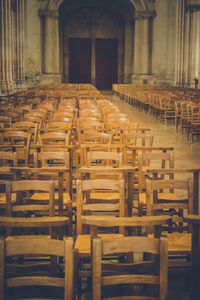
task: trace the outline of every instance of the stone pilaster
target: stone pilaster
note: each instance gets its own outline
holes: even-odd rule
[[[134,48],[134,58],[133,71],[132,82],[136,79],[143,80],[147,78],[151,77],[151,59],[152,61],[151,52],[152,39],[151,30],[151,26],[152,20],[156,15],[155,11],[137,11],[135,15],[135,19]]]
[[[17,4],[16,9],[16,33],[17,31],[16,40],[16,84],[18,85],[18,89],[22,89],[24,84],[25,78],[25,71],[24,52],[24,5],[24,0],[19,0],[15,3]]]
[[[40,16],[44,16],[45,19],[44,24],[44,35],[42,38],[44,42],[43,46],[44,54],[44,75],[43,78],[44,76],[48,82],[48,80],[52,81],[53,78],[58,77],[56,81],[60,81],[59,60],[59,38],[58,17],[58,12],[57,10],[53,11],[49,10],[39,10],[39,14]]]
[[[0,66],[1,70],[0,71],[0,87],[1,93],[8,94],[11,92],[14,84],[13,79],[13,74],[12,70],[13,64],[12,65],[13,60],[12,53],[12,17],[11,4],[11,0],[1,0],[0,3],[1,7],[0,26],[1,33],[0,50],[0,61],[1,59]]]
[[[178,85],[191,87],[195,87],[195,79],[198,79],[200,81],[200,36],[200,5],[189,5],[185,6],[185,0],[177,0],[177,8],[176,31],[176,49],[175,72],[175,84]]]

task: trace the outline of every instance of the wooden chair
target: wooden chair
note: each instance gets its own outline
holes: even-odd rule
[[[36,145],[37,140],[38,128],[38,123],[26,121],[22,121],[18,122],[12,123],[12,127],[9,128],[9,130],[21,130],[26,132],[30,132],[32,133],[33,145]]]
[[[166,126],[167,124],[167,120],[173,120],[175,123],[175,107],[174,100],[169,97],[171,96],[166,96],[168,97],[161,98],[159,99],[160,103],[160,113],[161,119]]]
[[[140,151],[139,150],[137,159],[138,163],[138,170],[139,168],[138,175],[138,182],[139,202],[139,209],[143,210],[146,205],[146,195],[143,191],[145,190],[145,182],[147,174],[147,170],[159,165],[160,168],[164,169],[168,167],[169,169],[173,169],[174,167],[174,154],[172,151],[166,152],[160,151],[156,151],[148,152]],[[172,193],[171,194],[171,199],[175,198],[176,200],[177,196]],[[174,174],[170,174],[171,179],[173,175]],[[169,193],[166,197],[170,197]],[[163,175],[160,177],[163,178]],[[161,196],[164,197],[164,195]]]
[[[199,105],[196,105],[191,107],[191,118],[192,119],[188,120],[188,140],[191,135],[192,142],[194,142],[194,136],[200,137],[200,109]]]
[[[80,235],[87,232],[82,224],[81,217],[86,214],[91,214],[95,215],[101,214],[105,214],[105,213],[113,215],[125,216],[126,211],[125,194],[124,179],[117,180],[107,179],[94,179],[92,180],[77,180],[77,234]],[[117,192],[119,196],[119,199],[111,199],[113,198],[107,199],[106,195],[109,192]],[[91,198],[91,194],[95,192],[105,193],[105,197],[100,197],[101,199],[96,198]],[[79,236],[76,241],[79,242]]]
[[[54,131],[66,132],[66,133],[72,129],[72,124],[68,122],[48,122],[50,123],[45,123],[43,128],[41,128],[41,131],[46,132],[51,132],[49,131],[56,132]]]
[[[3,144],[8,145],[9,148],[9,145],[15,146],[15,144],[17,148],[18,144],[20,146],[21,144],[22,148],[20,149],[21,148],[17,149],[16,147],[18,153],[18,158],[24,160],[25,160],[25,166],[29,165],[28,164],[29,155],[30,151],[30,148],[32,133],[26,132],[20,130],[17,130],[13,131],[5,131],[2,133],[3,139]]]
[[[71,119],[73,119],[73,115],[74,117],[73,113],[72,113],[68,111],[57,111],[53,114],[53,118],[61,117],[65,117]]]
[[[51,149],[51,151],[54,151],[55,148],[58,151],[62,151],[65,146],[68,146],[70,143],[70,135],[69,133],[55,132],[48,132],[43,134],[38,134],[38,142],[41,147],[42,147],[42,151],[45,151]]]
[[[102,132],[98,132],[90,130],[83,130],[85,131],[81,131],[78,138],[79,140],[79,144],[96,143],[104,144],[111,143],[112,141],[112,136],[113,135]]]
[[[125,140],[127,144],[138,146],[146,146],[150,147],[153,146],[154,138],[151,134],[135,132],[133,133],[129,132],[126,136],[125,134]]]
[[[88,120],[87,122],[82,122],[84,123],[79,124],[79,128],[78,129],[79,131],[84,130],[101,131],[105,130],[104,129],[104,124],[102,122],[98,121],[92,121]]]
[[[3,115],[0,115],[0,121],[3,125],[3,128],[8,128],[10,125],[12,121],[11,117]]]
[[[86,165],[87,167],[94,166],[102,166],[100,165],[107,166],[118,167],[122,167],[123,163],[123,153],[111,152],[110,153],[109,148],[107,152],[103,151],[91,151],[87,152]],[[99,171],[100,173],[100,168]]]
[[[70,152],[64,151],[66,152],[34,152],[34,168],[40,168],[36,174],[35,172],[35,179],[46,180],[54,179],[55,184],[55,203],[57,207],[58,211],[58,215],[68,214],[67,215],[71,221],[72,215],[72,186],[71,165],[71,161]],[[48,199],[48,193],[42,192],[44,193],[35,193],[31,196],[31,200],[35,200],[36,201]],[[47,168],[47,170],[43,172],[43,168]],[[59,171],[60,167],[60,172],[55,169],[57,167]],[[65,167],[67,171],[65,173]],[[53,172],[50,170],[53,169]]]
[[[41,215],[55,216],[55,195],[54,197],[55,189],[55,185],[53,180],[47,181],[49,180],[21,180],[17,181],[6,181],[6,216],[13,216],[17,214],[21,214],[22,216],[31,215]],[[43,203],[42,201],[35,203],[30,201],[31,195],[35,192],[39,192],[37,191],[48,193],[48,197],[47,202]],[[11,198],[12,193],[18,193],[18,200],[14,203],[12,203]]]
[[[41,127],[43,123],[43,119],[40,118],[36,116],[37,117],[33,116],[30,116],[27,114],[26,113],[21,121],[30,122],[36,123],[38,124],[38,128],[39,128]]]
[[[5,190],[6,180],[15,180],[16,178],[15,174],[11,173],[10,171],[10,167],[17,167],[18,163],[17,153],[15,152],[7,151],[9,152],[1,151],[0,152],[0,208],[3,212],[3,214],[5,213],[6,201],[6,194]],[[16,200],[16,195],[14,192],[12,195],[12,202],[15,202]]]
[[[77,208],[76,212],[77,218],[77,237],[75,243],[75,248],[78,249],[81,262],[79,274],[80,280],[80,287],[81,285],[81,278],[91,278],[90,269],[90,265],[86,262],[85,264],[85,259],[90,261],[91,249],[91,237],[88,226],[82,224],[82,216],[90,214],[94,216],[102,215],[112,215],[125,216],[125,208],[124,185],[124,180],[98,179],[94,180],[77,180]],[[113,233],[113,230],[105,232],[103,235],[101,231],[100,236],[104,239],[111,239],[120,237],[124,232],[124,227],[119,227],[119,233]],[[97,199],[91,199],[92,192],[97,192],[97,191],[101,193],[105,192],[105,198]],[[106,197],[107,192],[116,192],[120,195],[118,200],[113,200],[110,196],[110,199]]]
[[[154,215],[169,214],[172,218],[172,222],[168,226],[164,226],[160,228],[161,232],[165,232],[168,236],[169,250],[169,254],[182,254],[186,255],[191,253],[191,235],[189,231],[188,225],[184,223],[183,218],[185,214],[193,214],[193,182],[191,179],[185,180],[170,179],[152,180],[146,179],[146,191],[147,211],[147,215]],[[173,198],[169,196],[167,199],[166,194],[162,197],[162,192],[167,193],[175,193],[180,197]]]
[[[92,240],[92,300],[111,299],[136,299],[134,300],[147,299],[156,300],[158,299],[167,300],[168,284],[167,286],[168,278],[168,258],[167,239],[164,237],[159,238],[137,237],[123,237],[111,240],[104,240],[98,237]],[[119,263],[116,258],[111,261],[106,263],[103,257],[124,255],[131,252],[144,253],[148,253],[155,256],[155,261],[141,261],[135,264],[126,260],[125,263],[121,262]],[[157,287],[153,291],[152,286]],[[148,271],[144,268],[148,266]],[[130,284],[134,284],[131,289]],[[150,288],[144,288],[144,286],[148,286]],[[136,286],[134,290],[134,285]]]
[[[75,273],[75,254],[73,250],[73,241],[70,237],[64,240],[45,239],[42,237],[36,237],[36,236],[27,242],[27,237],[21,237],[18,239],[0,239],[0,292],[0,300],[11,299],[20,299],[27,297],[30,299],[37,299],[42,298],[45,296],[52,299],[52,296],[60,299],[71,300],[75,299],[74,283]],[[22,263],[15,264],[15,271],[9,272],[11,266],[7,262],[8,259],[16,259],[16,256],[21,256],[23,259]],[[64,262],[63,269],[61,266],[50,263],[49,256],[56,256],[63,257]],[[47,261],[42,260],[41,257],[45,257]],[[32,258],[32,265],[30,265],[30,261]]]
[[[35,234],[37,232],[44,232],[44,234],[51,234],[52,237],[58,237],[62,238],[64,234],[70,230],[70,219],[66,216],[56,216],[55,211],[55,187],[54,180],[20,180],[18,181],[6,181],[6,199],[5,218],[4,216],[0,218],[0,227],[2,224],[2,227],[8,229],[8,234],[20,234],[24,231],[30,233],[30,229],[29,231],[28,228],[32,228],[31,233]],[[31,197],[34,193],[38,193],[40,192],[49,193],[48,197],[43,201],[42,196],[40,200],[32,200]],[[12,193],[16,193],[16,201],[12,201]],[[16,227],[17,231],[14,231]]]
[[[71,117],[67,116],[69,117],[61,116],[63,117],[59,116],[54,116],[56,117],[53,116],[52,118],[48,120],[50,123],[53,122],[61,122],[72,123],[72,117]]]

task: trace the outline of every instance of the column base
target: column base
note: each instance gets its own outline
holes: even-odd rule
[[[134,74],[132,75],[131,76],[131,83],[134,84],[156,84],[157,82],[157,80],[155,76],[146,74]]]
[[[8,95],[13,93],[16,92],[16,83],[13,81],[1,81],[0,84],[0,94],[3,95]]]
[[[53,83],[61,83],[61,74],[55,73],[57,74],[42,74],[41,77],[39,84],[41,85]]]

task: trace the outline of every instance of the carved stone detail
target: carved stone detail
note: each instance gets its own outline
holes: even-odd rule
[[[156,17],[156,11],[154,10],[150,10],[152,11],[136,11],[135,14],[135,19],[147,19]]]

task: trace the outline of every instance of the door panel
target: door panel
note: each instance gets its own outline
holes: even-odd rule
[[[69,41],[69,82],[72,83],[91,83],[91,39],[87,38],[70,38]]]
[[[112,89],[112,84],[118,82],[117,78],[118,76],[118,44],[116,39],[96,39],[95,46],[95,50],[96,58],[95,62],[96,66],[96,87],[99,89]]]

